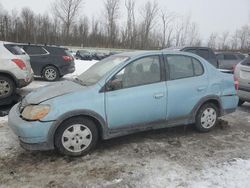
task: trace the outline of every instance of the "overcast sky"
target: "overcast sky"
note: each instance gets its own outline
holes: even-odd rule
[[[160,6],[158,7],[163,7],[170,11],[174,12],[180,15],[191,15],[192,20],[198,24],[201,35],[203,39],[207,38],[210,33],[214,32],[221,33],[227,31],[232,32],[239,28],[243,25],[250,24],[250,0],[156,0]],[[23,7],[27,7],[31,8],[34,12],[38,13],[51,12],[50,5],[54,0],[0,0],[0,2],[4,8],[4,9],[9,10],[15,9],[19,11]],[[93,15],[97,18],[101,16],[101,11],[103,7],[103,0],[84,0],[84,4],[81,10],[81,14],[84,14],[91,18]],[[137,12],[139,12],[140,8],[145,1],[146,0],[135,0],[137,8]],[[121,11],[124,4],[124,0],[120,0],[121,2]],[[124,14],[121,14],[121,18]]]

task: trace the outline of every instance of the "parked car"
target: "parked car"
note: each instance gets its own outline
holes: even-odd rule
[[[38,45],[26,44],[18,44],[19,46],[20,47],[24,49],[26,53],[30,56],[30,62],[35,76],[40,76],[46,80],[49,81],[55,81],[67,74],[72,73],[75,71],[75,67],[74,60],[73,56],[69,53],[67,48],[60,47],[56,46]]]
[[[216,55],[218,62],[219,68],[221,69],[225,69],[233,71],[236,65],[240,62],[246,58],[246,56],[240,53],[230,52],[217,52]]]
[[[105,58],[106,56],[106,54],[101,52],[94,52],[93,55],[93,59],[96,60],[101,60]]]
[[[14,44],[7,42],[0,41],[0,101],[1,99],[0,104],[6,104],[2,102],[7,100],[7,99],[15,94],[16,88],[20,88],[24,87],[28,85],[32,82],[33,78],[33,72],[30,65],[30,60],[28,55],[20,48]]]
[[[65,81],[44,87],[27,95],[21,102],[12,108],[9,115],[9,125],[18,137],[23,147],[30,150],[48,150],[55,148],[65,155],[77,156],[87,154],[96,144],[99,139],[108,139],[141,131],[195,123],[196,128],[201,132],[208,132],[216,125],[219,117],[235,111],[238,103],[233,75],[219,72],[216,68],[197,55],[183,52],[172,52],[152,51],[150,52],[128,52],[112,56],[97,63],[80,76],[74,81]]]
[[[85,50],[78,50],[76,53],[76,59],[85,60],[92,60],[93,59],[92,55],[89,51]]]
[[[239,106],[243,104],[245,101],[250,102],[250,56],[247,57],[247,58],[238,64],[236,65],[235,70],[235,77],[238,79],[239,83],[239,88],[238,95],[240,99],[239,102]]]
[[[232,71],[231,70],[223,69],[219,68],[219,66],[217,58],[214,52],[211,48],[207,47],[180,47],[178,48],[168,48],[165,50],[177,50],[186,52],[193,53],[203,58],[209,62],[211,64],[222,72],[227,73],[232,73]]]

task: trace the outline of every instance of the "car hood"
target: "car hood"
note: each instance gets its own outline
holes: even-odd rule
[[[37,89],[27,95],[23,100],[23,106],[27,105],[28,104],[38,104],[40,103],[56,97],[71,93],[77,91],[78,91],[84,88],[85,87],[72,81],[63,81],[58,83],[50,84],[48,85]]]

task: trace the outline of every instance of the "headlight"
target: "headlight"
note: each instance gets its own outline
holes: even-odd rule
[[[21,114],[24,119],[31,120],[39,120],[43,118],[49,113],[50,107],[49,105],[28,105],[30,106],[26,106],[23,111],[22,114]]]

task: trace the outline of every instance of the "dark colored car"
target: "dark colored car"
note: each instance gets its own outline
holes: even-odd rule
[[[224,69],[231,70],[233,71],[236,65],[240,62],[246,58],[246,56],[240,53],[234,52],[218,52],[217,51],[216,56],[218,60],[219,68]]]
[[[101,60],[107,57],[105,53],[99,52],[95,52],[93,55],[93,59],[96,60]]]
[[[20,44],[20,45],[30,57],[30,62],[35,76],[40,76],[44,78],[45,80],[50,81],[55,81],[67,74],[72,73],[75,71],[75,66],[74,59],[70,53],[69,53],[67,48],[60,47],[56,46],[37,45],[25,44]]]
[[[76,59],[85,60],[92,60],[93,59],[92,55],[89,51],[85,50],[78,50],[76,53]]]
[[[216,56],[214,52],[211,48],[205,47],[185,47],[179,50],[181,51],[188,52],[196,54],[200,56],[206,60],[211,64],[217,68],[219,68],[218,63]]]

